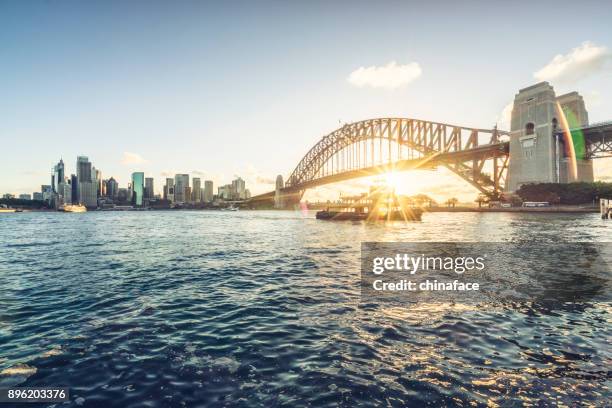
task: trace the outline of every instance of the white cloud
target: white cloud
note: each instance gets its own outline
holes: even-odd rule
[[[573,49],[568,53],[564,55],[558,54],[544,67],[533,74],[535,78],[542,81],[546,80],[564,83],[572,83],[605,69],[607,64],[610,60],[612,55],[606,46],[599,46],[591,42],[587,41]]]
[[[143,157],[136,153],[128,152],[124,152],[122,158],[122,164],[127,165],[131,165],[147,163],[147,161]]]
[[[513,102],[510,102],[505,106],[500,114],[496,119],[496,122],[499,130],[510,131],[511,122],[511,118],[513,106]]]
[[[384,66],[379,66],[361,67],[353,71],[347,78],[348,82],[358,87],[367,87],[390,89],[395,89],[409,84],[421,76],[422,70],[419,64],[415,62],[408,63],[404,65],[399,65],[396,61],[392,61]]]

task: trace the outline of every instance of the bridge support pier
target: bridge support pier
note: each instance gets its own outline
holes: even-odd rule
[[[559,129],[574,128],[588,124],[588,115],[582,97],[575,92],[557,97],[552,86],[547,82],[543,82],[520,90],[515,97],[511,120],[510,149],[510,160],[507,177],[506,190],[514,193],[522,184],[537,183],[565,183],[579,181],[593,182],[593,172],[592,161],[584,158],[584,141],[582,141],[582,151],[578,150],[579,141],[571,137],[559,137]],[[567,153],[575,151],[575,168],[573,157]],[[577,149],[570,149],[570,143]]]

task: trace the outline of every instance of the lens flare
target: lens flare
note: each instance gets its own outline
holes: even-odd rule
[[[576,153],[572,136],[567,118],[559,102],[556,102],[559,119],[560,117],[560,122],[563,129],[563,137],[564,143],[568,151],[567,154],[569,161],[570,180],[577,180],[577,164]]]

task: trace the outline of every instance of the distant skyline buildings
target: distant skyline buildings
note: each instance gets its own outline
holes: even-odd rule
[[[144,193],[145,187],[144,172],[133,172],[132,175],[132,204],[138,207],[142,207],[144,203]]]

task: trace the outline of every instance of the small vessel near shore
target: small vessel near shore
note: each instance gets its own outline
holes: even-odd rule
[[[388,188],[372,187],[369,193],[365,193],[354,196],[343,196],[338,203],[330,204],[326,210],[316,212],[316,219],[322,220],[345,221],[421,221],[422,210],[410,204],[407,200],[395,195],[393,190]]]
[[[58,211],[79,213],[86,212],[87,210],[85,206],[81,204],[77,204],[79,205],[64,205],[58,208]]]

